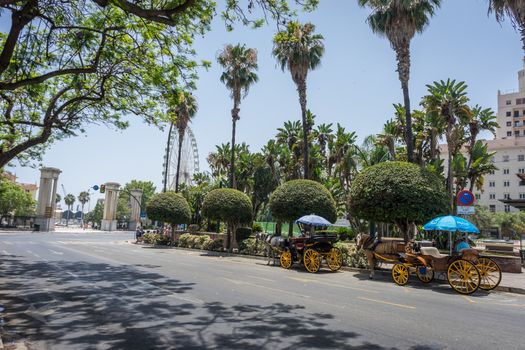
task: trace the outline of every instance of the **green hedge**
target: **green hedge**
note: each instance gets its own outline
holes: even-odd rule
[[[336,204],[330,192],[322,185],[314,181],[308,180],[293,180],[285,183],[277,188],[272,194],[270,198],[270,209],[274,218],[287,222],[294,221],[304,215],[315,214],[323,217],[329,221],[334,223],[337,218],[336,211]]]
[[[184,197],[178,193],[170,191],[169,192],[161,193],[155,195],[147,202],[146,209],[147,215],[149,219],[163,222],[167,222],[173,225],[178,224],[185,224],[189,222],[191,218],[191,210],[188,203]]]

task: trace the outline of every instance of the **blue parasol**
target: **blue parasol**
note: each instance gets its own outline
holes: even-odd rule
[[[317,215],[311,214],[312,215],[307,215],[302,217],[295,221],[295,223],[297,223],[309,225],[319,227],[327,227],[333,225],[329,221],[322,217]]]
[[[455,232],[457,231],[461,232],[474,233],[479,233],[479,230],[472,223],[467,220],[460,217],[454,216],[448,215],[450,216],[443,216],[435,218],[430,221],[423,226],[423,229],[428,231],[432,230],[449,231]]]

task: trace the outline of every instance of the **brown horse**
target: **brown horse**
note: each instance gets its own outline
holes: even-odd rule
[[[395,255],[399,252],[398,245],[401,244],[405,244],[398,241],[389,241],[376,243],[374,238],[368,234],[363,233],[359,233],[356,237],[356,246],[357,250],[363,249],[369,265],[370,270],[370,274],[369,278],[372,279],[374,278],[374,269],[377,259],[375,254],[384,255]],[[404,252],[404,246],[403,249]]]

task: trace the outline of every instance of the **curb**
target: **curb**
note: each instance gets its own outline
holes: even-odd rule
[[[234,253],[207,251],[199,249],[166,246],[156,245],[141,243],[141,245],[162,249],[174,249],[186,251],[199,252],[204,253],[204,255],[223,257],[238,257],[247,259],[260,260],[267,260],[267,257],[248,255]],[[525,295],[525,288],[502,286],[500,285],[494,289],[494,291]],[[350,267],[345,266],[341,267],[341,271],[355,272],[369,274],[369,269]],[[376,269],[374,274],[384,277],[389,277],[391,274],[389,270],[380,270]],[[131,244],[139,245],[133,242],[127,241]]]

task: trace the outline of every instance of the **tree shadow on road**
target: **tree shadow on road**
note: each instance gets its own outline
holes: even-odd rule
[[[220,301],[204,302],[190,293],[197,285],[139,269],[132,266],[98,263],[62,261],[43,262],[27,261],[9,256],[0,256],[0,301],[6,308],[3,339],[27,339],[32,349],[245,349],[387,349],[361,337],[359,333],[334,328],[335,317],[328,313],[312,313],[303,306],[278,303],[263,305],[252,303],[228,305]],[[342,325],[342,328],[353,329],[352,325]],[[417,349],[433,349],[430,347],[418,347]]]

